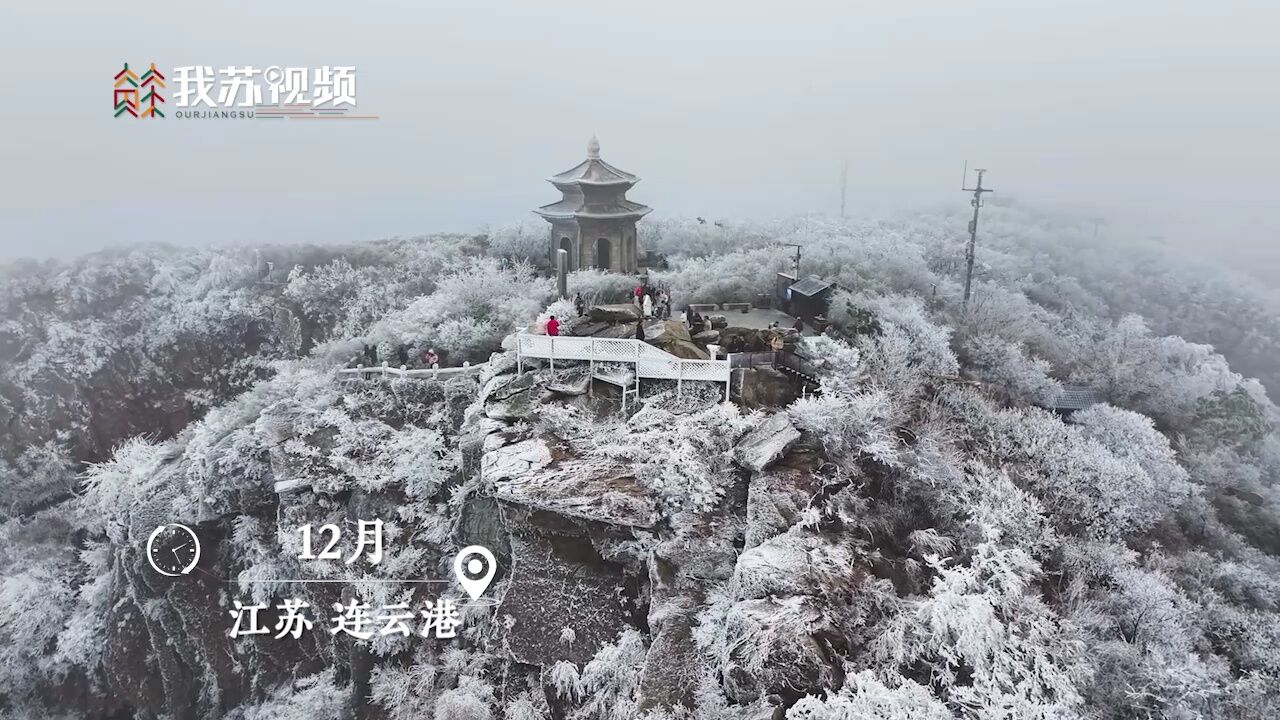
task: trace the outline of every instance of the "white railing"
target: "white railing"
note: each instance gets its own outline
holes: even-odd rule
[[[680,358],[645,342],[633,339],[624,339],[538,335],[518,333],[516,342],[518,370],[523,371],[523,358],[549,359],[552,370],[556,360],[591,361],[594,376],[594,364],[600,362],[622,362],[635,364],[637,383],[640,378],[672,380],[677,381],[677,392],[681,394],[684,381],[706,381],[724,383],[727,402],[731,375],[731,364],[729,360],[691,360]]]
[[[366,377],[376,376],[381,377],[403,377],[429,379],[440,378],[444,379],[478,373],[488,363],[482,363],[475,365],[465,364],[459,367],[410,369],[393,367],[386,365],[365,367],[360,366],[338,370],[339,374],[351,376]]]

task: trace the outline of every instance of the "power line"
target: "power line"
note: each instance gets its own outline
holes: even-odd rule
[[[978,226],[979,212],[983,204],[982,193],[995,192],[991,189],[982,187],[982,182],[986,169],[976,169],[977,177],[976,187],[970,188],[964,188],[962,182],[962,191],[973,193],[972,205],[974,209],[973,217],[969,224],[970,239],[967,246],[966,257],[966,271],[963,302],[963,308],[966,313],[971,294],[972,279],[976,248],[976,238]],[[967,163],[966,161],[965,175],[967,179]]]

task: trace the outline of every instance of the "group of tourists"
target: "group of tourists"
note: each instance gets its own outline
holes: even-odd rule
[[[377,367],[381,364],[377,345],[364,344],[360,358],[360,364],[369,367]],[[420,353],[417,358],[421,363],[420,367],[429,369],[438,367],[440,359],[434,348],[427,348]],[[402,344],[397,347],[393,356],[395,361],[394,367],[409,367],[411,359],[409,346]],[[391,357],[386,357],[387,363],[391,364]]]
[[[804,319],[797,317],[791,327],[798,332],[802,332],[804,329]],[[768,327],[768,329],[781,329],[781,324],[777,321],[773,321]]]
[[[640,312],[640,316],[637,320],[635,338],[644,341],[645,335],[643,321],[649,319],[667,319],[671,317],[671,295],[668,289],[664,287],[651,286],[645,281],[635,287],[633,293],[633,302]],[[545,335],[558,337],[561,324],[561,320],[551,315],[545,323]],[[578,318],[584,316],[589,309],[585,300],[580,292],[575,294],[572,301]]]
[[[671,315],[671,298],[669,290],[664,287],[652,287],[646,282],[634,287],[634,303],[640,310],[643,318],[652,318],[669,319]]]
[[[691,334],[697,334],[706,330],[712,329],[710,318],[702,315],[691,308],[687,315],[689,330]]]

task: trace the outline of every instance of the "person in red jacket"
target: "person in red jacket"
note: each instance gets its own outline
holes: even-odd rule
[[[555,316],[551,316],[548,320],[546,326],[546,334],[549,336],[558,336],[559,323]]]

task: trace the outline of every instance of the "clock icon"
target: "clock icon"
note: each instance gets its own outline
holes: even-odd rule
[[[147,542],[147,553],[148,561],[155,570],[162,575],[173,577],[189,574],[195,567],[200,558],[200,546],[198,537],[192,529],[182,524],[169,524],[157,527],[150,535]]]

